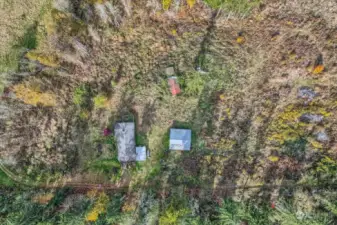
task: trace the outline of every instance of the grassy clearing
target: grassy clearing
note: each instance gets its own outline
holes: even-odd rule
[[[0,171],[0,185],[10,187],[14,186],[14,184],[13,180],[11,180],[1,169]]]

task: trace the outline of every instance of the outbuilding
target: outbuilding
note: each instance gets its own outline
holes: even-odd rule
[[[135,132],[135,124],[132,122],[124,122],[120,123],[117,123],[114,128],[115,137],[117,142],[118,156],[118,160],[121,162],[127,162],[136,161],[136,157],[137,157],[136,153]]]
[[[187,129],[175,129],[173,128],[169,130],[171,131],[170,132],[169,148],[170,150],[174,150],[189,151],[191,148],[191,138],[192,134],[191,130]]]

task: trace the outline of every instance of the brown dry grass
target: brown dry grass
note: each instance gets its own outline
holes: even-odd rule
[[[146,175],[162,158],[167,149],[165,137],[169,128],[178,122],[182,122],[197,130],[198,139],[206,142],[206,156],[197,158],[198,162],[194,162],[194,154],[199,154],[196,149],[186,161],[200,164],[198,171],[202,181],[215,187],[219,184],[246,180],[247,176],[252,176],[252,183],[262,180],[270,181],[272,175],[266,172],[273,167],[282,178],[283,169],[276,163],[269,162],[268,157],[276,150],[266,140],[271,123],[277,118],[286,106],[291,105],[302,107],[296,96],[298,88],[304,85],[309,85],[318,89],[320,96],[316,101],[325,103],[320,105],[336,115],[336,105],[332,102],[336,95],[335,77],[336,69],[336,31],[330,28],[336,24],[330,9],[326,14],[323,9],[332,2],[327,0],[317,11],[322,17],[313,17],[311,13],[316,4],[312,1],[305,1],[309,5],[304,6],[299,2],[287,1],[283,3],[276,1],[267,2],[263,7],[257,8],[251,16],[244,18],[238,18],[219,13],[213,22],[211,19],[211,10],[200,3],[189,9],[184,8],[177,13],[172,11],[153,13],[150,8],[144,8],[145,1],[138,1],[133,4],[132,14],[118,31],[111,29],[102,34],[100,43],[93,41],[88,58],[76,58],[81,66],[70,62],[63,65],[69,72],[65,83],[60,77],[47,79],[47,85],[63,98],[64,106],[68,109],[72,108],[70,97],[72,88],[81,83],[89,83],[96,92],[110,95],[109,108],[92,110],[86,125],[95,125],[97,129],[101,129],[122,118],[124,114],[133,113],[138,126],[137,130],[145,134],[152,157],[147,163],[143,172],[134,179],[146,180]],[[233,84],[229,84],[220,90],[212,90],[209,95],[206,90],[200,95],[171,97],[168,91],[164,71],[167,66],[174,65],[177,72],[181,75],[195,70],[195,60],[206,37],[208,37],[207,50],[211,66],[220,71],[224,68],[232,67]],[[319,54],[323,55],[325,71],[315,77],[307,67],[313,66]],[[329,117],[327,123],[331,137],[337,134],[335,117]],[[211,149],[222,139],[233,144],[233,149]],[[166,162],[174,168],[179,167],[176,161],[179,156],[170,154]],[[81,151],[91,152],[88,156],[93,157],[95,150],[89,145],[75,143],[82,147]],[[187,175],[197,173],[195,167],[186,167]],[[237,36],[245,37],[245,43],[237,43]],[[163,178],[165,184],[171,176],[169,172]],[[66,120],[74,120],[75,115],[71,114]],[[290,161],[289,167],[298,163]],[[111,81],[116,82],[115,86],[111,88]],[[58,89],[52,86],[62,83]],[[242,170],[250,173],[240,174]],[[67,126],[75,125],[74,121]],[[212,157],[213,153],[220,155]],[[220,99],[221,94],[226,98]]]

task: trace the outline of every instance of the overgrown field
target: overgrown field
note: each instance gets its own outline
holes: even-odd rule
[[[1,184],[13,187],[26,186],[23,190],[7,190],[1,200],[7,208],[1,211],[0,220],[3,224],[36,224],[43,221],[47,224],[282,224],[336,224],[337,218],[336,186],[337,170],[337,64],[337,3],[333,0],[314,1],[308,0],[301,1],[163,0],[55,0],[50,1],[27,1],[21,5],[15,1],[5,1],[0,8],[3,15],[0,50],[0,82],[2,93],[0,108],[0,126]],[[145,145],[151,153],[146,162],[122,164],[117,161],[116,139],[110,132],[117,121],[132,121],[136,123],[137,145]],[[170,127],[192,129],[192,150],[188,152],[173,152],[168,150],[169,132]],[[170,94],[167,78],[173,75],[177,77],[183,93],[176,96]],[[18,205],[28,205],[18,212],[14,211]]]

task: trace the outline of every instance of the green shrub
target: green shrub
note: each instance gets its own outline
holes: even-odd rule
[[[337,161],[331,158],[331,157],[326,156],[320,160],[317,164],[316,171],[315,169],[315,174],[327,179],[327,178],[331,178],[327,180],[331,181],[336,180],[337,168]]]
[[[5,73],[11,71],[16,71],[18,68],[18,61],[20,54],[19,50],[15,49],[16,50],[13,50],[9,53],[5,55],[0,55],[0,74],[3,73]],[[1,76],[0,79],[3,79]]]
[[[224,225],[237,224],[242,224],[246,222],[251,225],[270,224],[268,220],[268,217],[270,210],[264,207],[259,207],[249,204],[235,202],[229,199],[225,199],[220,207],[218,208],[217,213],[217,220],[218,224]]]
[[[5,187],[8,186],[13,186],[14,184],[14,183],[0,168],[0,185]]]
[[[176,208],[172,206],[170,206],[170,207],[166,209],[162,216],[160,216],[159,221],[159,225],[175,225],[180,224],[179,221],[180,219],[189,213],[189,210],[186,208]]]
[[[202,75],[198,73],[194,73],[188,75],[184,82],[185,84],[185,93],[188,95],[192,96],[196,95],[200,95],[204,89],[205,81],[204,77],[202,77]]]
[[[278,202],[278,204],[276,204],[276,208],[270,216],[269,219],[271,223],[267,223],[269,224],[276,223],[282,225],[326,225],[331,224],[331,218],[330,220],[328,214],[319,212],[311,213],[301,212],[297,213],[296,211],[297,210],[292,207],[292,205],[285,202]]]
[[[83,108],[85,108],[89,105],[90,97],[90,90],[88,86],[84,85],[80,85],[79,87],[75,88],[75,90],[73,94],[73,100],[74,104]]]
[[[121,167],[121,166],[117,158],[113,158],[111,159],[103,159],[94,161],[90,163],[89,164],[89,170],[95,171],[99,172],[110,173],[113,171],[111,170],[115,170],[115,172],[119,171]]]

